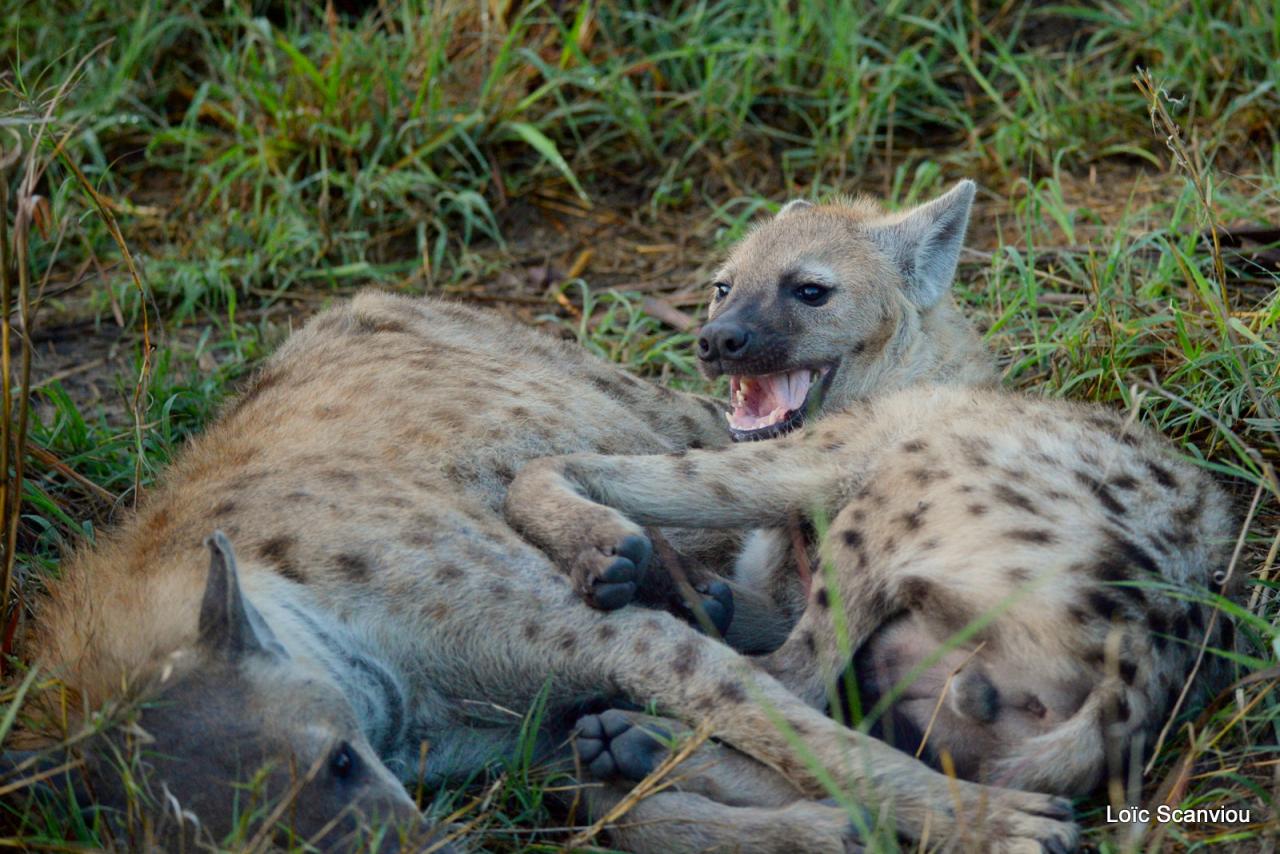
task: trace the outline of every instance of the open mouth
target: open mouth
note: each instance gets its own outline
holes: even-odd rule
[[[767,439],[783,435],[803,425],[807,403],[816,391],[824,390],[831,371],[830,367],[804,368],[764,375],[730,377],[730,403],[733,410],[726,415],[734,441],[749,441]]]

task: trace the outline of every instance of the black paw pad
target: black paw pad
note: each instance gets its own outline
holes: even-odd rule
[[[700,598],[698,603],[715,633],[723,637],[732,622],[734,612],[734,598],[730,586],[721,580],[694,587]],[[707,628],[699,617],[696,609],[684,602],[683,608],[689,621],[705,632]]]
[[[637,564],[633,558],[640,557],[644,562],[649,560],[632,547],[627,554],[618,553],[604,570],[591,581],[591,598],[597,607],[609,612],[630,604],[640,586],[640,581],[644,579],[645,567]]]
[[[670,734],[660,727],[649,725],[642,727],[634,725],[629,717],[621,711],[611,709],[599,715],[584,716],[577,722],[575,744],[580,760],[596,778],[604,780],[619,778],[632,781],[644,780],[667,756],[666,741],[670,740]]]
[[[624,538],[615,548],[614,553],[621,558],[628,560],[635,568],[637,582],[642,581],[646,573],[652,556],[652,546],[648,538],[640,534],[633,534]]]

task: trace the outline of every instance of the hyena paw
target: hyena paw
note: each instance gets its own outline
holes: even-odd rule
[[[589,604],[602,610],[616,610],[630,603],[643,581],[652,553],[652,546],[643,533],[620,531],[613,534],[591,537],[572,562],[570,569],[572,579],[578,591]]]
[[[734,599],[732,591],[728,584],[719,580],[693,586],[700,599],[694,604],[682,599],[681,604],[687,620],[705,632],[712,628],[717,636],[723,636],[731,625],[734,614]],[[705,622],[698,610],[699,606],[705,617]]]
[[[1046,852],[1050,854],[1066,854],[1077,849],[1079,842],[1079,828],[1073,822],[1073,808],[1069,799],[1038,793],[996,788],[986,811],[986,818],[997,833],[993,834],[1000,842],[989,849],[1004,852]],[[980,804],[979,813],[984,810]],[[975,827],[981,827],[981,821]]]
[[[667,729],[620,709],[610,709],[598,715],[588,715],[579,719],[575,728],[575,747],[582,763],[598,780],[622,779],[637,782],[644,779],[658,767],[668,754],[668,748],[672,735]]]

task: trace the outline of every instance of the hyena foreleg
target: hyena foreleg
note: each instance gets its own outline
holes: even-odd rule
[[[766,447],[739,446],[718,451],[694,451],[678,454],[642,456],[573,455],[535,460],[524,467],[509,489],[506,504],[507,519],[569,574],[579,592],[591,604],[608,610],[629,603],[652,549],[642,526],[738,529],[781,526],[796,514],[833,506],[844,486],[830,459],[799,443],[781,440]]]
[[[784,440],[761,445],[744,445],[720,451],[691,452],[680,455],[638,456],[573,455],[533,461],[522,470],[508,492],[506,510],[509,521],[571,572],[580,589],[612,571],[613,563],[646,542],[640,524],[710,528],[783,526],[798,514],[833,512],[857,484],[850,453],[834,456],[798,442]],[[827,551],[839,586],[834,592],[821,573],[814,583],[806,611],[784,645],[764,660],[767,671],[813,705],[821,704],[829,686],[847,666],[850,656],[884,620],[888,604],[875,580],[850,563],[850,554]],[[843,632],[836,632],[830,606],[837,601],[844,610]]]

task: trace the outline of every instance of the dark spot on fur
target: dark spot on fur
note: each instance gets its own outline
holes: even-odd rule
[[[1131,490],[1135,489],[1139,486],[1139,482],[1133,477],[1126,474],[1114,476],[1108,479],[1107,483],[1116,488],[1124,490]]]
[[[918,483],[922,485],[926,485],[932,482],[937,481],[944,480],[950,477],[950,472],[938,469],[933,469],[917,468],[910,472],[911,477]]]
[[[1126,659],[1122,659],[1118,665],[1119,673],[1121,677],[1126,684],[1133,685],[1137,672],[1137,666],[1136,662]]]
[[[292,555],[292,549],[296,542],[293,536],[281,535],[265,541],[259,548],[258,553],[261,559],[271,565],[283,577],[297,583],[305,583],[306,579],[297,566]]]
[[[1164,466],[1154,461],[1149,460],[1145,460],[1144,465],[1159,485],[1167,489],[1173,489],[1177,487],[1177,482],[1173,474]]]
[[[1131,714],[1131,709],[1126,697],[1120,696],[1117,701],[1115,711],[1115,717],[1117,721],[1122,722],[1127,721]]]
[[[401,539],[405,544],[415,548],[424,548],[429,547],[434,544],[434,536],[431,532],[423,530],[413,530],[402,533]]]
[[[731,504],[735,503],[736,497],[732,489],[727,485],[721,482],[716,481],[711,483],[711,490],[715,497],[721,502],[727,504]]]
[[[814,633],[811,631],[805,631],[801,637],[801,640],[810,656],[816,656],[816,641]]]
[[[953,633],[962,629],[972,621],[973,614],[955,597],[939,591],[934,583],[922,577],[910,577],[903,580],[899,587],[899,595],[902,605],[907,609],[941,625],[946,632]]]
[[[463,571],[455,565],[447,564],[436,570],[435,576],[438,581],[445,582],[454,582],[463,578]]]
[[[577,642],[577,637],[575,633],[569,630],[565,630],[558,636],[557,641],[558,646],[563,650],[569,650],[576,646]]]
[[[510,597],[511,591],[509,586],[501,582],[497,582],[490,586],[490,595],[496,601],[505,601]]]
[[[683,479],[691,480],[697,477],[697,468],[696,464],[693,460],[686,458],[680,458],[674,465],[675,474]]]
[[[1178,639],[1182,641],[1188,640],[1189,632],[1189,622],[1186,615],[1180,613],[1175,618],[1172,625],[1172,634]]]
[[[922,440],[913,440],[903,443],[902,450],[909,453],[918,453],[924,451],[928,446],[926,442]]]
[[[830,603],[828,591],[823,588],[815,590],[815,601],[818,607],[825,609],[829,607]]]
[[[861,355],[866,349],[867,345],[865,341],[859,341],[851,349],[851,355],[856,356]]]
[[[968,509],[969,513],[975,516],[980,516],[986,513],[988,509],[986,505],[979,503],[969,504]]]
[[[227,499],[219,503],[212,511],[215,517],[220,517],[228,515],[235,511],[237,505],[234,500]]]
[[[922,527],[924,516],[930,505],[925,502],[921,502],[915,510],[908,513],[903,513],[900,518],[906,531],[915,531]]]
[[[617,632],[613,626],[605,624],[598,627],[596,634],[598,639],[602,641],[610,641],[616,636]]]
[[[1190,603],[1188,607],[1188,614],[1191,625],[1198,632],[1203,631],[1205,624],[1204,610],[1202,605],[1198,603]]]
[[[859,548],[863,545],[864,539],[860,531],[852,529],[846,529],[842,534],[846,546],[850,548]]]
[[[641,656],[647,655],[650,650],[650,644],[648,640],[644,638],[638,638],[633,645],[633,651],[636,655]]]
[[[983,437],[965,436],[957,439],[965,460],[970,465],[976,468],[983,468],[990,465],[990,461],[987,455],[991,448],[990,442]]]
[[[1016,567],[1008,570],[1007,573],[1010,580],[1015,583],[1023,583],[1027,582],[1032,578],[1031,573],[1028,569],[1021,567]]]
[[[672,670],[677,676],[683,679],[690,677],[698,667],[700,652],[697,645],[690,641],[684,641],[677,645],[673,653],[673,659]]]
[[[1119,603],[1104,590],[1093,590],[1085,595],[1090,608],[1100,617],[1106,621],[1110,621],[1119,608]]]
[[[600,391],[607,396],[614,398],[619,398],[626,399],[624,396],[626,393],[622,386],[616,383],[611,379],[599,376],[593,376],[589,378],[591,383]]]
[[[1235,627],[1233,619],[1222,612],[1218,625],[1220,633],[1219,645],[1224,649],[1230,651],[1235,648]]]
[[[993,496],[998,500],[1008,505],[1034,515],[1040,515],[1035,506],[1025,494],[1004,484],[996,484],[993,488]]]
[[[321,476],[337,483],[350,486],[355,484],[358,480],[357,475],[350,471],[335,469],[331,469],[321,473]]]
[[[746,701],[746,694],[742,686],[738,683],[733,681],[726,680],[719,683],[717,690],[720,698],[729,703],[740,703]]]
[[[1114,497],[1107,485],[1085,472],[1077,470],[1073,473],[1077,481],[1088,489],[1098,499],[1105,511],[1114,515],[1123,515],[1127,513],[1127,508]]]
[[[1108,532],[1107,536],[1109,547],[1114,555],[1118,555],[1132,564],[1151,574],[1160,574],[1159,566],[1147,551],[1137,544],[1113,532]]]
[[[1051,544],[1057,541],[1055,534],[1051,531],[1046,529],[1017,529],[1004,532],[1005,536],[1010,539],[1023,542],[1038,544]]]
[[[334,560],[335,568],[349,580],[356,583],[368,581],[371,573],[370,562],[364,554],[346,552],[337,554]]]
[[[525,622],[522,627],[522,634],[526,640],[533,640],[537,638],[540,633],[541,628],[537,622],[529,620]]]

